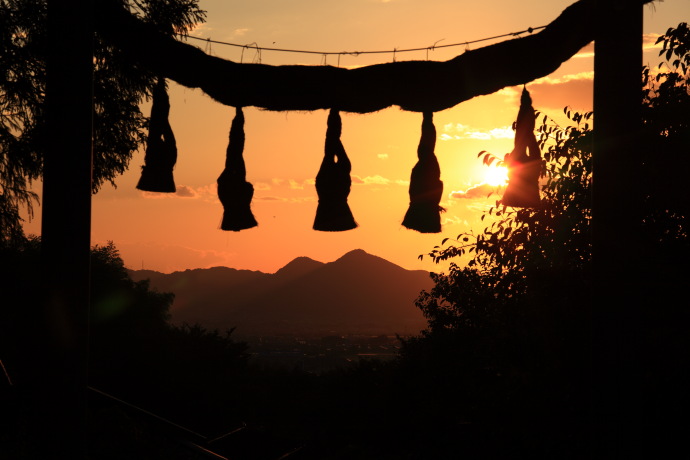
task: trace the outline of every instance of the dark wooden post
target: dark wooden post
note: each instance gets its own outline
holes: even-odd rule
[[[637,360],[639,356],[639,327],[640,309],[637,305],[640,286],[640,225],[641,155],[639,139],[641,124],[642,8],[639,2],[599,0],[597,5],[594,66],[594,108],[593,237],[594,284],[592,305],[593,421],[597,428],[595,450],[605,458],[617,458],[630,440],[631,428],[640,423],[640,416],[635,414],[639,396]]]
[[[90,242],[92,159],[93,0],[49,0],[48,5],[48,24],[49,48],[47,60],[46,111],[47,127],[45,141],[42,216],[42,271],[45,300],[37,318],[39,338],[32,357],[35,374],[31,382],[32,414],[30,439],[35,441],[34,449],[46,458],[66,458],[77,459],[86,457],[86,412],[89,298],[90,286]]]

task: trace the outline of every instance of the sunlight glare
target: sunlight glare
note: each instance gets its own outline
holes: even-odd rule
[[[498,166],[487,166],[485,170],[484,181],[487,184],[493,186],[505,186],[508,182],[508,171],[506,167]]]

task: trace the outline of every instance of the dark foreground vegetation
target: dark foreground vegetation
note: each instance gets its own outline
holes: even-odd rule
[[[540,208],[508,210],[499,202],[486,214],[487,229],[446,240],[428,256],[440,260],[469,256],[469,263],[453,265],[447,274],[434,275],[435,287],[416,301],[428,320],[428,327],[417,337],[401,340],[399,357],[391,361],[362,360],[349,367],[318,374],[296,369],[278,369],[254,364],[246,344],[233,339],[232,331],[210,331],[194,325],[174,326],[167,321],[173,295],[150,290],[146,281],[132,282],[113,244],[92,249],[92,294],[90,366],[90,452],[93,459],[209,458],[195,444],[232,459],[279,459],[591,458],[602,452],[602,432],[592,414],[593,391],[599,383],[590,363],[599,351],[591,338],[592,279],[591,274],[591,114],[569,113],[573,127],[555,127],[546,116],[538,130],[546,161]],[[690,37],[687,24],[681,24],[663,39],[668,66],[643,72],[644,126],[641,138],[646,151],[647,193],[640,203],[644,248],[646,273],[639,301],[648,307],[634,353],[638,394],[627,402],[640,416],[612,429],[610,437],[629,440],[623,447],[640,453],[644,446],[652,458],[665,458],[664,451],[683,438],[689,406],[690,356],[689,311],[684,290],[688,273],[690,204],[684,163],[690,147],[690,96],[687,83]],[[22,387],[30,365],[23,352],[33,342],[32,313],[38,294],[39,240],[15,235],[2,241],[0,258],[2,298],[0,400],[0,452],[7,458],[21,458],[31,454]]]

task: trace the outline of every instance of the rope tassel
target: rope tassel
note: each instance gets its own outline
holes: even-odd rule
[[[409,190],[410,204],[402,224],[407,228],[423,233],[437,233],[441,231],[440,212],[445,210],[439,206],[443,191],[443,183],[440,179],[440,167],[434,152],[436,139],[436,132],[433,122],[433,112],[425,112],[423,118],[420,143],[418,149],[418,161],[412,170]]]
[[[541,154],[534,132],[536,118],[530,95],[526,88],[523,88],[520,107],[516,123],[516,131],[514,147],[513,151],[506,156],[505,161],[508,167],[509,181],[502,198],[502,204],[506,206],[519,207],[534,207],[540,204],[539,186],[538,181],[541,174],[542,161]]]
[[[313,229],[321,231],[344,231],[356,228],[357,225],[347,202],[351,187],[351,164],[340,139],[342,128],[342,123],[338,110],[331,109],[328,116],[324,158],[316,178],[315,185],[319,199]]]
[[[228,231],[238,231],[254,227],[258,225],[253,215],[250,207],[254,191],[252,184],[246,182],[246,172],[243,154],[245,140],[244,127],[244,115],[241,107],[237,107],[235,116],[232,122],[229,137],[229,143],[226,154],[225,168],[217,180],[219,198],[224,208],[221,229]]]
[[[170,106],[165,79],[161,76],[153,90],[151,114],[149,122],[149,131],[145,156],[145,161],[137,188],[144,191],[170,193],[174,193],[176,189],[173,176],[173,170],[177,157],[176,142],[168,119]]]

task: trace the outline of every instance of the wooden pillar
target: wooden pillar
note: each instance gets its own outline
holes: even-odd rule
[[[640,195],[642,174],[639,135],[641,126],[642,8],[639,2],[627,1],[599,0],[597,5],[594,66],[594,115],[593,198],[593,249],[594,283],[592,307],[592,382],[593,424],[596,428],[594,450],[605,458],[618,458],[629,444],[634,432],[632,428],[641,424],[640,415],[636,413],[640,396],[638,374],[640,309],[637,305],[641,279]]]
[[[34,442],[32,448],[40,458],[86,458],[86,419],[88,332],[90,277],[90,241],[92,161],[93,0],[49,0],[48,5],[48,26],[49,46],[47,60],[45,157],[44,162],[42,220],[42,268],[44,303],[36,318],[37,332],[37,347],[32,353],[34,372],[30,387],[32,410],[29,438]]]

